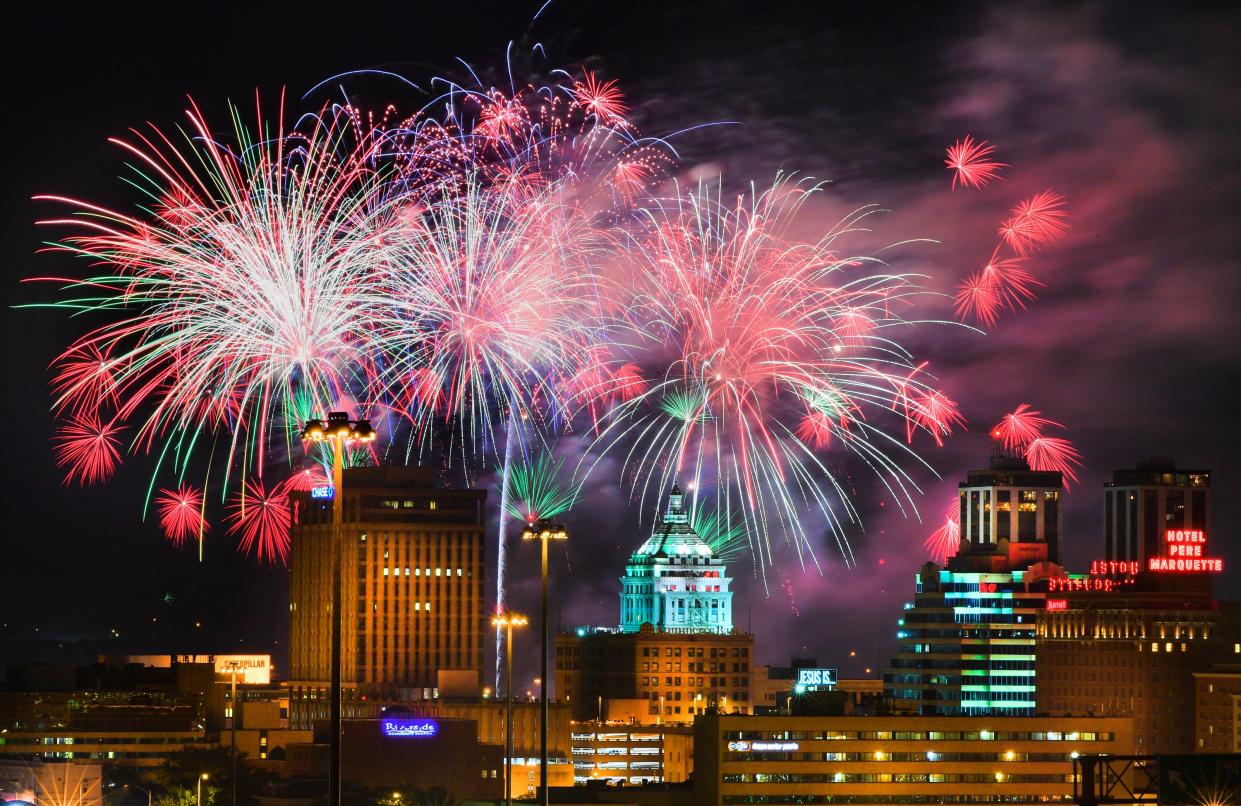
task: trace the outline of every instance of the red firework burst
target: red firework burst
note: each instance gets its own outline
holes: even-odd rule
[[[924,545],[933,561],[941,565],[958,552],[960,544],[959,502],[955,497],[950,503],[946,511],[943,523],[926,538]]]
[[[1042,284],[1023,267],[1024,257],[1002,258],[997,247],[987,264],[983,268],[972,274],[961,284],[955,297],[955,311],[960,318],[971,318],[988,328],[993,327],[998,320],[999,313],[1004,309],[1011,310],[1024,309],[1027,301],[1035,298],[1034,288]]]
[[[111,423],[104,423],[95,413],[74,414],[59,427],[53,441],[57,466],[68,469],[65,479],[66,485],[76,482],[82,487],[105,481],[114,473],[120,462],[119,438],[120,428]]]
[[[77,413],[92,411],[105,402],[114,402],[117,389],[117,373],[120,363],[111,359],[93,343],[89,342],[74,347],[59,357],[55,363],[57,371],[52,383],[57,409],[65,409]]]
[[[1068,483],[1078,482],[1076,470],[1082,466],[1080,454],[1068,440],[1061,438],[1040,436],[1031,440],[1026,448],[1025,455],[1031,469],[1041,471],[1060,471]]]
[[[952,187],[954,191],[959,181],[962,186],[977,188],[983,187],[998,176],[999,169],[1008,165],[990,159],[996,149],[986,141],[975,141],[969,134],[947,149],[946,167],[954,172]]]
[[[188,538],[201,539],[209,527],[203,515],[203,496],[194,486],[186,485],[176,490],[162,489],[156,503],[161,527],[166,538],[175,546],[181,546]]]
[[[1009,218],[1002,223],[998,231],[1005,243],[1017,253],[1024,256],[1062,237],[1068,230],[1066,203],[1062,195],[1049,190],[1031,197],[1014,207]]]
[[[322,469],[315,467],[301,470],[295,473],[284,481],[281,488],[285,494],[295,491],[307,492],[316,487],[323,486],[330,483]]]
[[[283,565],[287,563],[290,539],[291,514],[287,494],[278,488],[268,493],[260,480],[251,480],[246,482],[244,489],[235,496],[229,507],[229,533],[239,535],[239,552],[253,553],[262,561]]]
[[[587,71],[582,79],[574,82],[572,93],[577,102],[588,114],[592,114],[605,124],[624,124],[623,116],[628,112],[628,106],[625,102],[617,81],[613,80],[601,82],[593,72]]]
[[[965,424],[966,420],[960,413],[955,402],[939,391],[934,389],[916,391],[909,400],[909,420],[912,425],[923,428],[930,433],[938,446],[943,446],[943,437],[951,434],[953,427]]]
[[[1029,404],[1022,403],[1012,412],[1006,415],[991,430],[991,437],[1000,442],[1006,450],[1024,452],[1029,444],[1042,436],[1043,429],[1049,426],[1064,427],[1060,424],[1042,416],[1040,412],[1031,408]]]

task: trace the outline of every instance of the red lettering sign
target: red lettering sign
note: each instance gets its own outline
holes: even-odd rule
[[[1068,609],[1068,604],[1067,600],[1061,599],[1048,599],[1046,602],[1046,610],[1051,611],[1063,611]]]
[[[1168,557],[1148,557],[1148,570],[1161,573],[1220,573],[1223,569],[1222,559],[1217,558],[1166,556]]]
[[[980,582],[980,592],[997,592],[997,583]]]
[[[1097,560],[1092,562],[1089,573],[1094,576],[1127,575],[1137,574],[1140,569],[1139,561],[1129,561]]]
[[[1186,544],[1190,543],[1203,544],[1207,542],[1204,530],[1192,529],[1169,529],[1166,533],[1166,542],[1169,544]]]

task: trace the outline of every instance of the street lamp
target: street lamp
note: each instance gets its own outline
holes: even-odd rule
[[[566,540],[568,536],[564,526],[544,519],[533,523],[527,523],[522,532],[522,540],[539,540],[541,544],[541,663],[542,679],[546,682],[548,675],[547,663],[548,649],[548,543],[552,540]],[[541,803],[545,806],[549,804],[548,775],[548,710],[547,687],[545,683],[541,688],[541,750],[540,765]]]
[[[512,804],[512,749],[513,735],[512,660],[513,627],[525,627],[528,623],[527,616],[510,611],[495,615],[491,621],[492,627],[505,628],[507,637],[506,642],[506,674],[505,683],[506,705],[505,738],[505,801],[507,806]]]
[[[341,723],[341,654],[342,566],[342,521],[343,454],[346,446],[356,443],[368,443],[376,439],[376,434],[366,419],[351,421],[347,412],[330,412],[326,421],[311,418],[302,431],[302,440],[313,443],[330,443],[332,447],[332,510],[331,553],[332,557],[331,632],[329,787],[328,806],[341,806],[341,764],[340,745]]]
[[[147,796],[148,802],[148,806],[152,806],[152,794],[151,789],[131,784],[125,784],[123,788],[134,789],[144,792]]]
[[[197,806],[202,806],[202,782],[209,777],[208,773],[201,773],[197,781]]]

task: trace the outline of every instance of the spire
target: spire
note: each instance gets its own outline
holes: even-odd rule
[[[678,483],[674,485],[669,496],[668,507],[664,519],[664,524],[688,524],[688,519],[684,507],[684,497]]]

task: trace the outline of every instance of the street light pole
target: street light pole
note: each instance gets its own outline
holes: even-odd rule
[[[197,781],[197,806],[202,806],[202,782],[208,778],[208,773],[201,773]]]
[[[529,620],[523,615],[511,612],[506,612],[493,617],[491,624],[497,628],[506,628],[507,639],[506,646],[506,667],[505,682],[506,704],[505,739],[505,806],[511,806],[512,802],[513,705],[512,692],[512,653],[513,627],[525,627]]]
[[[568,536],[563,526],[546,520],[540,520],[535,523],[528,523],[522,533],[523,540],[539,539],[541,546],[541,656],[542,684],[540,688],[541,710],[541,745],[540,768],[541,802],[543,806],[548,806],[549,800],[548,771],[548,703],[547,692],[548,668],[547,664],[548,650],[548,541],[553,540],[565,540]]]
[[[341,657],[343,549],[342,545],[343,505],[343,453],[346,446],[355,442],[371,442],[377,436],[366,419],[351,422],[347,412],[329,412],[326,424],[321,420],[315,419],[308,421],[302,432],[303,440],[313,442],[330,442],[332,446],[332,479],[333,485],[331,543],[331,635],[329,773],[329,791],[328,806],[340,806],[342,789],[340,744],[342,700]]]

